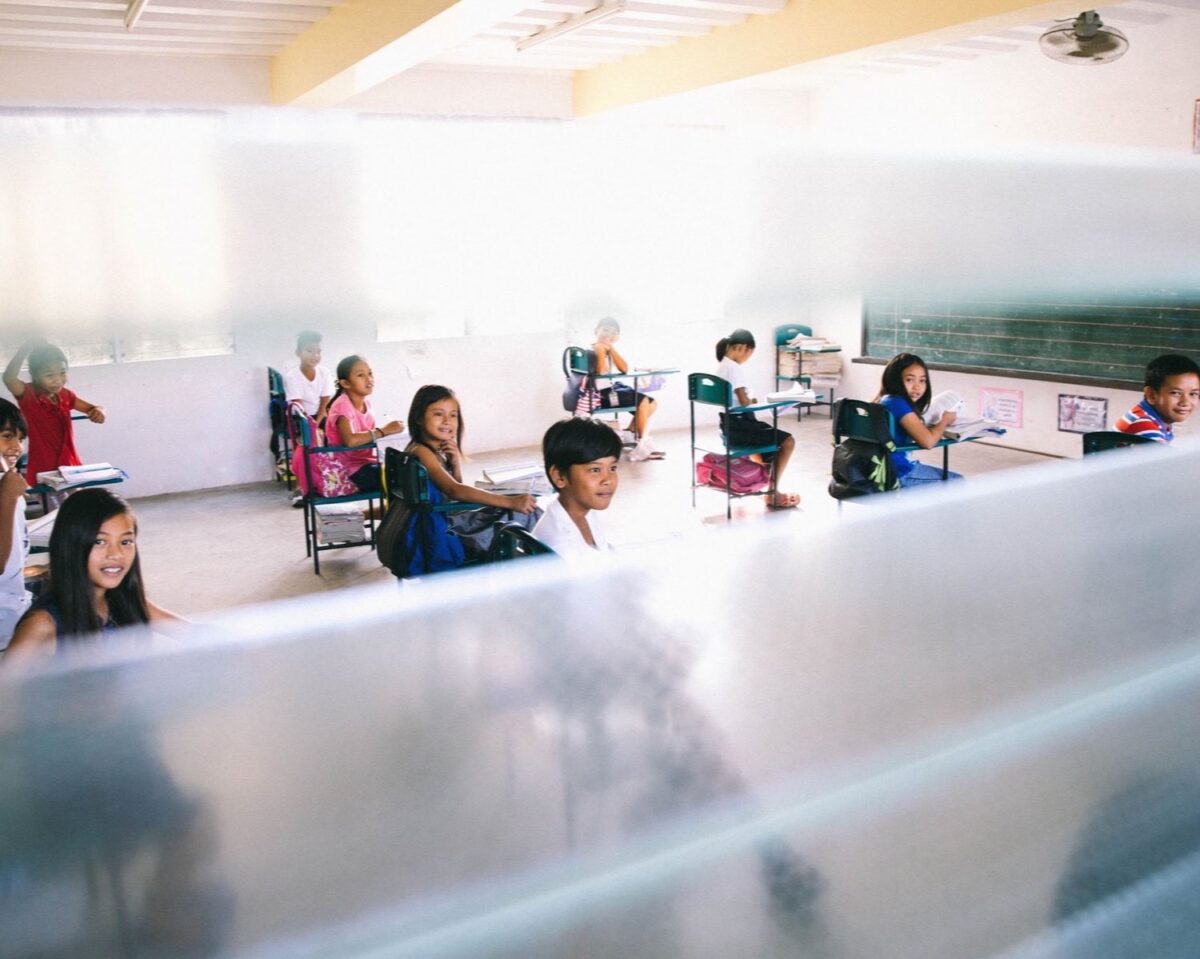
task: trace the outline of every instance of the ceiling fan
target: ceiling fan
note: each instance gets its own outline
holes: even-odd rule
[[[1095,10],[1082,12],[1077,18],[1058,21],[1043,33],[1039,41],[1042,51],[1052,59],[1062,62],[1078,64],[1101,64],[1111,62],[1122,56],[1129,49],[1129,42],[1120,30],[1105,25]]]

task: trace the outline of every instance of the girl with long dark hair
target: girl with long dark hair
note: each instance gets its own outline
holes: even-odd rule
[[[921,358],[909,353],[900,353],[893,357],[885,367],[882,375],[880,391],[874,400],[891,411],[895,424],[894,442],[902,447],[915,444],[925,449],[933,449],[942,438],[947,428],[953,424],[956,414],[948,411],[943,413],[938,422],[927,426],[922,418],[929,408],[932,392],[927,366]],[[942,470],[915,460],[906,452],[896,451],[891,454],[901,487],[908,487],[928,483],[939,482],[943,479]],[[946,479],[961,478],[960,474],[949,472]]]
[[[72,493],[59,509],[49,543],[50,577],[42,595],[18,623],[3,662],[5,667],[64,652],[70,645],[126,626],[178,621],[180,617],[151,603],[145,595],[137,547],[137,520],[125,500],[104,488],[89,488]]]

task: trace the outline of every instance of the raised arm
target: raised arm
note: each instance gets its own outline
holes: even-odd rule
[[[3,376],[3,380],[6,387],[15,398],[19,399],[24,393],[25,385],[19,378],[20,371],[28,354],[36,344],[31,341],[23,344],[6,367]]]
[[[446,498],[453,501],[490,506],[526,514],[532,513],[536,506],[536,498],[529,494],[507,495],[495,493],[464,484],[445,468],[439,456],[432,450],[422,445],[415,445],[414,453],[425,468],[431,481]]]
[[[86,414],[89,420],[96,423],[103,423],[105,420],[105,413],[103,408],[94,404],[88,402],[77,396],[73,408],[77,411]]]
[[[403,431],[403,425],[401,421],[393,420],[383,426],[364,431],[357,432],[353,430],[349,417],[340,414],[335,421],[336,429],[341,445],[350,447],[370,445],[383,436],[392,435]]]
[[[925,449],[933,449],[942,438],[947,428],[954,422],[956,414],[948,411],[944,413],[939,421],[931,427],[926,427],[918,414],[914,412],[906,414],[900,419],[899,424],[909,435],[917,445]]]

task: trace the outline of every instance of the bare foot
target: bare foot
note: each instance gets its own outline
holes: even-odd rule
[[[798,506],[801,498],[798,494],[777,491],[774,495],[768,498],[767,503],[767,508],[776,510],[794,508]]]

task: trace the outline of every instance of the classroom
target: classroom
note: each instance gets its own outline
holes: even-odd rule
[[[107,862],[66,842],[5,841],[0,851],[0,937],[23,955],[710,956],[1125,955],[1122,935],[1172,935],[1153,920],[1193,889],[1196,828],[1168,817],[1191,797],[1188,616],[1196,602],[1182,557],[1196,424],[1181,421],[1171,448],[1081,458],[1082,433],[1109,429],[1141,399],[1144,363],[1158,353],[1200,354],[1195,286],[1200,0],[1131,0],[1098,11],[1129,43],[1112,64],[1056,63],[1039,38],[1082,12],[1064,3],[970,0],[854,5],[842,0],[509,0],[60,2],[34,8],[4,2],[0,53],[1,363],[39,336],[66,350],[72,390],[104,409],[104,421],[73,424],[81,461],[122,468],[149,595],[195,624],[194,648],[132,653],[0,682],[0,704],[84,702],[77,726],[32,709],[0,731],[4,764],[60,732],[78,788],[163,784],[141,809],[149,825],[87,824],[123,838]],[[665,368],[650,434],[664,459],[620,460],[621,488],[605,518],[614,555],[583,571],[544,559],[399,581],[370,548],[307,555],[304,521],[272,452],[267,370],[293,367],[298,332],[321,332],[324,367],[356,353],[370,361],[376,423],[405,418],[420,386],[445,383],[464,412],[464,482],[511,464],[540,463],[545,429],[565,417],[563,349],[592,346],[604,317],[620,321],[620,348],[635,366]],[[829,495],[833,410],[828,403],[779,416],[796,449],[779,487],[800,495],[794,510],[692,486],[690,373],[714,373],[714,343],[743,328],[758,339],[744,374],[756,396],[779,390],[775,330],[797,323],[839,348],[821,398],[872,401],[891,354],[924,354],[932,383],[1006,431],[949,450],[961,483],[839,502]],[[1067,880],[1088,830],[1124,801],[1174,825],[1172,856],[1080,922]],[[27,809],[45,769],[0,787],[0,809]],[[1013,793],[986,811],[973,784],[1006,769]],[[1113,521],[1157,487],[1164,498],[1140,530]],[[1165,599],[1136,621],[1122,599],[1142,587]],[[1059,325],[1074,321],[1103,332],[1075,351]],[[717,434],[712,408],[696,413],[707,441]],[[905,541],[912,570],[883,557]],[[924,601],[938,581],[950,602]]]

